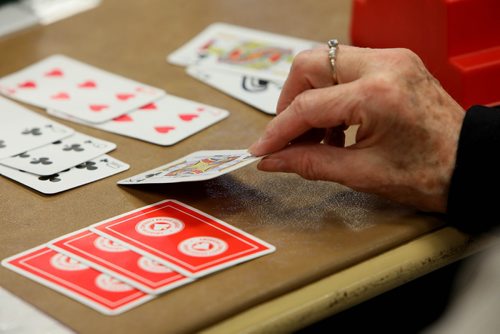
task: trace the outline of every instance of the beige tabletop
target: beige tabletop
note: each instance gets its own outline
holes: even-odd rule
[[[350,1],[273,0],[267,1],[233,0],[147,0],[143,1],[105,0],[98,8],[47,26],[37,26],[0,39],[0,77],[53,54],[63,54],[115,73],[164,89],[171,94],[213,105],[231,111],[227,119],[171,147],[163,147],[64,121],[75,130],[117,143],[117,148],[111,155],[132,165],[129,171],[56,195],[46,196],[5,178],[0,178],[0,258],[4,258],[105,219],[168,198],[179,200],[246,231],[276,246],[275,253],[224,270],[167,293],[122,315],[106,316],[4,268],[0,268],[0,285],[78,332],[84,333],[107,332],[140,332],[144,333],[191,332],[209,328],[213,332],[264,330],[263,326],[279,318],[281,331],[297,328],[418,276],[463,255],[470,238],[449,228],[433,233],[444,225],[438,217],[422,214],[370,195],[358,193],[334,183],[307,181],[294,175],[262,173],[253,165],[209,181],[196,183],[126,187],[116,185],[116,181],[169,162],[194,151],[208,149],[240,149],[248,147],[260,134],[271,117],[189,77],[182,68],[167,64],[165,57],[211,23],[224,22],[319,41],[337,38],[344,42],[349,42]],[[420,270],[408,270],[396,280],[386,280],[387,285],[363,285],[367,277],[376,282],[382,266],[369,264],[397,250],[409,246]],[[332,279],[343,287],[372,286],[368,290],[346,295],[354,298],[337,298],[341,287],[327,283]],[[330,295],[340,307],[323,307],[320,300],[325,287],[331,286]],[[426,265],[422,260],[427,256],[450,253],[454,256],[436,256],[442,260]],[[401,258],[391,257],[393,273],[405,267]],[[309,313],[302,321],[289,321],[290,312]],[[424,237],[425,251],[414,251],[413,245]],[[306,297],[311,307],[304,309],[304,301]],[[28,107],[44,115],[44,110]]]

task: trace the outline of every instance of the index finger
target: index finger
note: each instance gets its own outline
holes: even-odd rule
[[[360,123],[359,103],[358,99],[359,85],[359,81],[349,83],[325,88],[307,90],[303,92],[288,106],[286,110],[278,115],[269,122],[261,138],[248,149],[251,153],[257,156],[269,154],[282,149],[299,136],[312,129],[317,128],[330,128],[338,126],[358,124]]]

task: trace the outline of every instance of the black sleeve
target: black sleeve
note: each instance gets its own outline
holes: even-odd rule
[[[489,231],[500,226],[500,114],[500,108],[490,108],[482,106],[472,106],[466,113],[462,127],[458,144],[456,164],[451,180],[448,199],[447,216],[449,222],[453,225],[466,232],[475,234]]]

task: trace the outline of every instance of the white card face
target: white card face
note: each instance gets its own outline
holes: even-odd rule
[[[242,74],[197,66],[191,66],[187,68],[187,73],[193,77],[217,89],[254,107],[268,114],[272,115],[276,115],[276,106],[283,84],[267,80],[260,79]]]
[[[165,91],[119,76],[102,70],[61,55],[54,55],[27,67],[17,72],[0,79],[0,93],[15,99],[41,107],[56,110],[92,123],[100,123],[121,115],[155,100],[164,95]]]
[[[115,174],[119,173],[128,169],[129,165],[107,155],[103,155],[99,157],[59,173],[47,176],[41,176],[29,173],[23,172],[19,170],[0,165],[0,174],[45,194],[54,194],[102,179]]]
[[[277,81],[285,81],[294,57],[298,52],[320,45],[316,42],[237,26],[221,23],[216,23],[211,25],[183,46],[167,56],[167,61],[174,64],[183,66],[190,65],[208,66],[236,72],[263,79]]]
[[[6,166],[37,175],[51,175],[57,173],[85,162],[111,151],[116,148],[116,144],[80,133],[76,133],[71,136],[36,149],[21,153],[15,156],[0,160],[0,164]]]
[[[106,131],[123,135],[164,146],[172,145],[218,122],[229,116],[229,112],[225,110],[197,102],[170,95],[166,96],[154,102],[141,107],[130,113],[101,124],[80,123]],[[79,122],[77,119],[68,117],[53,110],[48,110],[49,114],[69,120]]]
[[[6,99],[0,97],[0,159],[9,157],[50,143],[72,135],[74,130],[40,115]]]
[[[120,181],[117,184],[129,185],[138,184],[161,183],[172,183],[207,180],[220,176],[247,165],[260,159],[262,157],[254,157],[246,150],[216,150],[212,151],[200,151],[196,152],[170,163]]]

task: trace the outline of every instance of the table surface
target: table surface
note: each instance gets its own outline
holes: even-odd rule
[[[165,57],[211,23],[224,22],[319,41],[337,38],[344,42],[349,42],[350,1],[273,0],[269,1],[231,0],[196,1],[192,0],[149,0],[143,1],[106,0],[97,8],[51,25],[34,27],[0,39],[0,77],[53,54],[63,54],[115,73],[164,89],[171,94],[228,109],[231,114],[227,119],[171,147],[162,147],[68,122],[60,121],[78,131],[117,143],[117,148],[111,155],[132,165],[129,171],[56,195],[46,196],[5,178],[0,178],[0,259],[10,256],[65,234],[125,212],[169,198],[181,201],[246,231],[276,246],[277,252],[214,274],[167,293],[139,307],[118,316],[104,316],[85,306],[4,268],[0,268],[0,285],[78,332],[191,332],[206,328],[376,256],[441,227],[444,223],[437,217],[421,214],[370,195],[358,193],[334,183],[308,181],[294,175],[262,173],[253,165],[209,181],[196,183],[126,187],[116,185],[116,181],[169,162],[194,151],[208,149],[239,149],[248,147],[260,134],[271,117],[189,77],[182,68],[166,63]],[[46,115],[42,109],[29,108]]]

